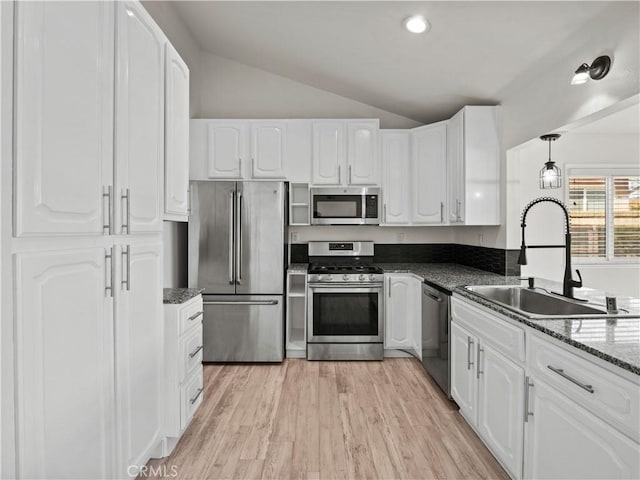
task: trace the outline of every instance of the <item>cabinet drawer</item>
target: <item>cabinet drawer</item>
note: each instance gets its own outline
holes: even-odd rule
[[[640,389],[638,385],[559,346],[530,334],[527,338],[527,364],[531,374],[543,379],[567,396],[637,441],[640,437]]]
[[[525,353],[525,339],[524,330],[508,323],[500,318],[498,312],[488,312],[467,303],[457,298],[452,298],[452,318],[459,323],[473,332],[479,334],[482,338],[482,342],[491,344],[501,353],[514,360],[524,361]]]
[[[186,303],[180,311],[179,318],[179,335],[183,334],[196,325],[201,325],[203,317],[203,305],[201,296],[198,296]]]
[[[181,386],[181,398],[180,427],[182,431],[187,427],[199,405],[202,403],[204,395],[203,376],[203,369],[201,368],[194,372],[192,376]]]
[[[189,377],[196,368],[202,368],[203,330],[201,324],[197,328],[193,329],[187,334],[180,339],[180,345],[179,356],[180,362],[179,379],[181,380]]]

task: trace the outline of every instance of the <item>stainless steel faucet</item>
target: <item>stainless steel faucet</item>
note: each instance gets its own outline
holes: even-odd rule
[[[571,241],[569,212],[565,204],[556,198],[550,197],[542,197],[532,200],[524,209],[521,218],[521,224],[522,238],[520,252],[517,263],[520,265],[527,265],[526,248],[565,248],[565,266],[563,282],[563,291],[562,295],[569,298],[574,298],[573,293],[573,289],[583,287],[582,278],[578,269],[576,272],[580,281],[573,280],[572,276],[571,255]],[[558,205],[563,211],[565,216],[565,245],[526,245],[525,240],[526,216],[531,208],[540,203],[550,203]]]

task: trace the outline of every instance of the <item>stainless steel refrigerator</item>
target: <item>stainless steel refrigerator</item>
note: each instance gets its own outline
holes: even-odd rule
[[[286,185],[282,182],[192,181],[191,185],[192,205],[188,231],[189,257],[188,266],[189,286],[204,288],[203,349],[203,362],[280,362],[284,356],[284,331],[283,302],[285,257]]]

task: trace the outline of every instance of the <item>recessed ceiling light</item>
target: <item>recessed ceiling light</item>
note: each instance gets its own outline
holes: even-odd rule
[[[430,29],[430,25],[428,21],[424,17],[420,15],[414,15],[409,17],[404,20],[404,25],[407,30],[412,33],[422,33],[426,32]]]

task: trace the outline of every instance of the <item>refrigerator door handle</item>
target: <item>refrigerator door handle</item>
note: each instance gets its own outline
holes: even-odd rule
[[[249,301],[221,300],[219,301],[204,301],[202,305],[268,305],[266,306],[273,305],[278,305],[278,300]]]
[[[237,213],[236,217],[237,225],[236,265],[236,283],[241,285],[242,281],[242,206],[243,208],[242,199],[242,192],[238,190],[237,195]]]
[[[234,244],[233,237],[233,229],[232,227],[234,224],[233,220],[234,216],[234,193],[233,191],[229,193],[230,208],[229,206],[229,226],[230,224],[229,233],[229,284],[234,284],[234,252],[233,248]]]

